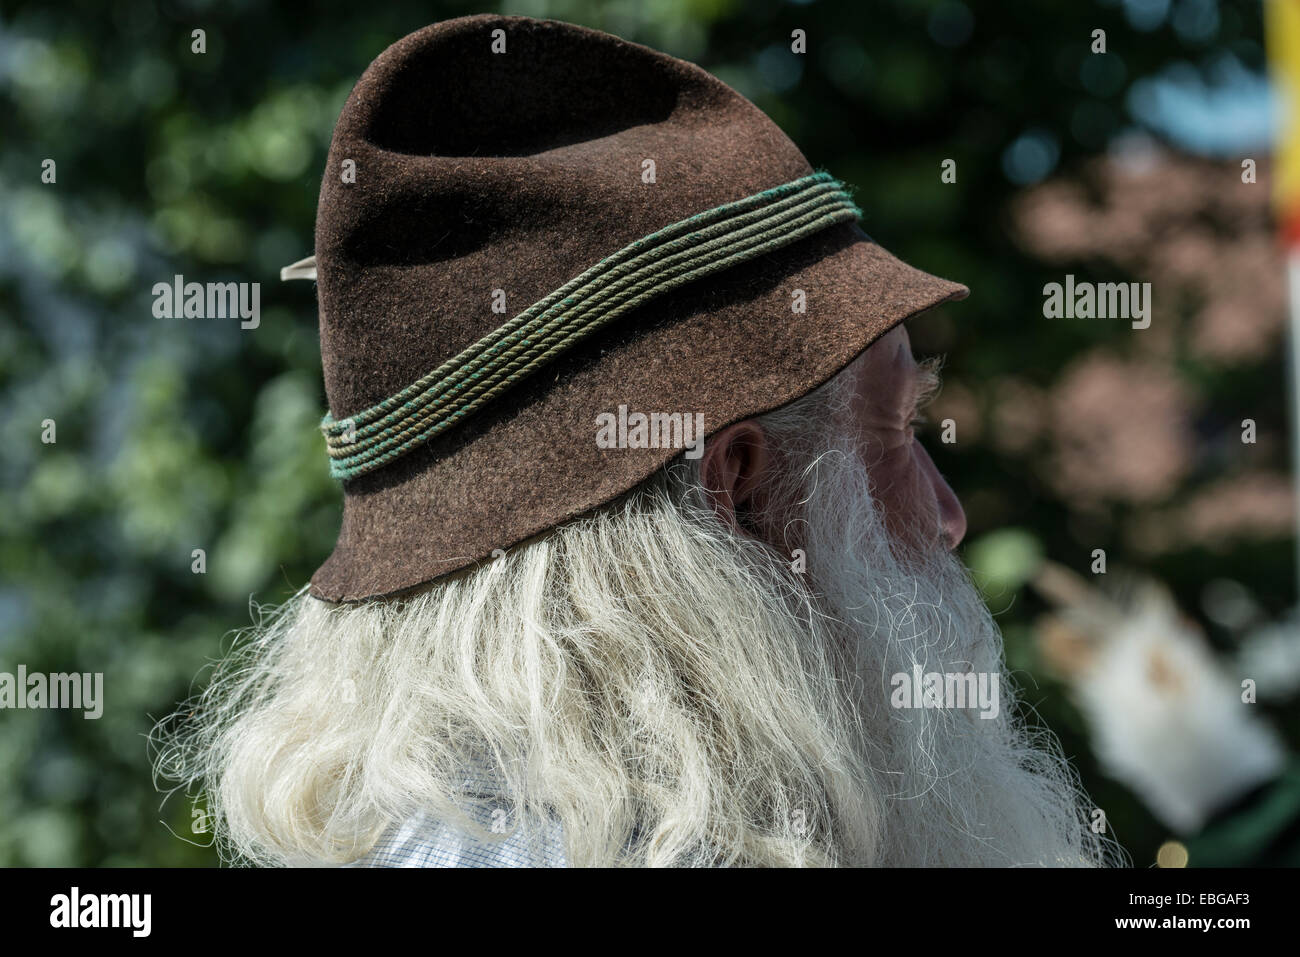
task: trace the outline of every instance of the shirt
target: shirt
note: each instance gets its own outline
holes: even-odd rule
[[[388,830],[365,856],[349,865],[359,867],[566,867],[566,861],[557,821],[543,831],[526,832],[521,829],[496,841],[485,841],[443,822],[419,814]]]
[[[552,820],[525,828],[510,828],[508,805],[498,797],[500,786],[486,774],[475,773],[466,778],[462,791],[472,798],[467,808],[470,817],[492,835],[493,840],[486,840],[422,812],[387,829],[369,852],[348,866],[362,867],[563,867],[567,864],[559,821]]]

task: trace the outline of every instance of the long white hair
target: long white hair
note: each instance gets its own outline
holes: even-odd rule
[[[486,839],[464,784],[471,768],[493,779],[516,827],[558,822],[567,861],[575,865],[1085,865],[1116,860],[1114,845],[1087,829],[1082,792],[1049,735],[1028,735],[1003,672],[1000,634],[960,564],[940,549],[920,553],[891,540],[872,497],[867,470],[843,428],[847,375],[759,421],[781,453],[771,512],[743,518],[749,534],[720,522],[700,487],[698,465],[682,458],[620,500],[403,600],[335,606],[299,593],[242,635],[203,692],[155,730],[157,773],[205,794],[224,857],[265,864],[351,861],[363,855],[387,828],[421,813]],[[1000,716],[989,721],[968,710],[891,708],[889,679],[918,663],[927,672],[971,671],[1003,674]]]

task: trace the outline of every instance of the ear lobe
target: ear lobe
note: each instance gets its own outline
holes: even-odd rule
[[[771,452],[766,434],[754,420],[746,420],[727,427],[708,439],[701,463],[700,473],[709,503],[723,522],[740,531],[736,511],[757,503],[764,485]]]

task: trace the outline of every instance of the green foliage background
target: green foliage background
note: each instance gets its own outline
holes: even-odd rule
[[[317,423],[325,408],[311,284],[278,282],[278,268],[310,253],[319,180],[333,123],[354,80],[385,46],[430,21],[499,8],[460,2],[268,4],[253,2],[15,2],[0,16],[0,397],[0,670],[104,672],[107,710],[98,722],[64,710],[0,712],[0,865],[214,865],[182,797],[163,802],[150,777],[145,735],[249,616],[249,600],[278,603],[303,584],[334,544],[341,494],[327,477]],[[1048,386],[1071,356],[1122,330],[1087,324],[1047,327],[1040,318],[1044,265],[1030,261],[1009,237],[1007,205],[1017,191],[1003,170],[1003,151],[1027,129],[1047,130],[1061,146],[1057,169],[1066,175],[1132,122],[1124,103],[1129,84],[1172,63],[1230,49],[1252,67],[1262,64],[1259,4],[1221,4],[1215,33],[1191,43],[1170,27],[1136,31],[1118,5],[1071,0],[962,5],[932,0],[784,3],[773,0],[538,0],[498,9],[592,25],[697,62],[750,96],[790,134],[813,163],[858,186],[868,232],[906,260],[972,286],[970,301],[946,308],[928,341],[924,321],[913,325],[919,350],[942,349],[950,372],[983,382],[1014,373]],[[952,450],[930,445],[960,495],[977,492],[970,541],[1009,523],[1028,530],[1039,549],[1077,567],[1101,541],[1073,526],[1070,508],[1019,463],[980,443]],[[1075,711],[1041,670],[1026,635],[1034,601],[1013,591],[996,596],[1010,656],[1041,717],[1059,733],[1137,864],[1148,863],[1164,832],[1126,792],[1097,773]],[[1292,598],[1289,541],[1249,542],[1228,555],[1174,555],[1153,569],[1192,607],[1213,563],[1231,564],[1275,613]],[[179,273],[192,280],[261,282],[262,324],[154,319],[150,287]],[[1286,424],[1280,358],[1213,383],[1211,400],[1251,408],[1264,427]],[[1078,79],[1092,29],[1102,27],[1123,61],[1120,75],[1090,89]],[[960,167],[956,185],[939,184],[939,163],[952,156]],[[793,57],[788,42],[792,29],[807,30],[809,55]],[[40,183],[43,159],[57,160],[57,184]],[[191,30],[206,30],[207,54],[191,54]],[[206,549],[207,574],[191,573],[192,549]],[[57,444],[40,443],[42,420],[56,420]]]

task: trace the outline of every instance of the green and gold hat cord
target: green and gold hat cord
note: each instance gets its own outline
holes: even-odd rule
[[[778,249],[837,223],[855,220],[862,215],[842,183],[825,173],[817,173],[689,217],[636,241],[609,256],[398,393],[365,410],[339,420],[327,414],[320,425],[327,442],[331,477],[345,481],[378,469],[463,421],[466,417],[627,312],[685,284]]]

